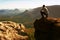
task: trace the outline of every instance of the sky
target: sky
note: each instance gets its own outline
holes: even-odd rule
[[[23,9],[31,9],[29,8],[33,9],[31,8],[41,7],[44,3],[46,6],[55,5],[60,5],[60,0],[0,0],[0,9],[16,9],[14,8]]]

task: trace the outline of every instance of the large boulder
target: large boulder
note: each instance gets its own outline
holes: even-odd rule
[[[10,21],[4,21],[0,22],[0,40],[28,40],[28,36],[25,32],[25,28],[26,29],[24,25],[22,24],[17,23]]]
[[[49,18],[42,18],[38,20],[35,20],[34,24],[35,32],[34,36],[36,39],[37,40],[60,40],[60,18],[53,18],[47,17]]]

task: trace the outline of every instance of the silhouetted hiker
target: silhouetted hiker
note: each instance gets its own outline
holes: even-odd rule
[[[47,19],[49,11],[48,10],[44,4],[43,6],[40,11],[40,12],[42,16],[43,19],[44,17],[44,15]]]

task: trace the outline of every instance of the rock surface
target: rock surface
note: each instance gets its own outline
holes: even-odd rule
[[[34,37],[35,35],[36,40],[60,40],[60,18],[53,18],[47,17],[49,18],[42,18],[38,20],[35,20],[34,24],[35,32]]]

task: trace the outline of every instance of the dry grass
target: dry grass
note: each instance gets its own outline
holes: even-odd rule
[[[35,40],[34,35],[34,30],[35,32],[34,28],[28,28],[27,27],[26,32],[29,36],[30,40]]]
[[[25,26],[23,24],[19,24],[14,22],[8,21],[2,21],[4,22],[0,22],[0,40],[28,40],[28,36],[26,35],[23,36],[21,33],[21,32],[24,33],[25,33]]]

